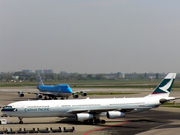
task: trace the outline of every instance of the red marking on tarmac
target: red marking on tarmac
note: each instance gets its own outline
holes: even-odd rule
[[[104,129],[110,128],[114,126],[118,126],[130,123],[130,121],[129,121],[119,124],[114,125],[101,128],[96,129],[91,131],[89,131],[83,135],[86,135],[92,132],[98,131]]]

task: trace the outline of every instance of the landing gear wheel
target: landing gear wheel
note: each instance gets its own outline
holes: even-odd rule
[[[100,123],[100,119],[95,119],[94,122],[95,125]]]
[[[19,124],[23,124],[23,121],[19,121]]]
[[[19,117],[19,124],[23,124],[22,118]]]
[[[64,97],[62,97],[61,100],[64,100]]]
[[[83,123],[88,124],[88,122],[90,121],[87,120],[83,121]]]
[[[101,120],[100,122],[101,124],[105,124],[107,122],[105,120]]]
[[[91,119],[87,122],[90,122],[88,123],[92,125],[93,123],[93,119]]]
[[[44,99],[47,100],[47,97],[45,95]]]

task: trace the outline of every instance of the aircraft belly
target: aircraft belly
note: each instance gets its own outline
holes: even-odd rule
[[[62,93],[56,92],[52,92],[47,95],[53,95],[57,97],[67,97],[71,96],[71,93]],[[46,94],[45,92],[44,94]]]
[[[67,97],[71,96],[71,93],[58,93],[57,95],[61,97]]]

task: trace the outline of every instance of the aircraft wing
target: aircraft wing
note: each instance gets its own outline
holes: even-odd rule
[[[89,113],[98,113],[110,111],[117,111],[128,112],[138,109],[150,109],[153,107],[137,107],[135,108],[120,108],[116,109],[118,108],[112,109],[113,108],[109,109],[110,108],[106,109],[76,109],[68,111],[68,113],[75,113],[73,114],[86,112]]]
[[[73,89],[73,93],[80,93],[88,91],[92,91],[92,89],[85,89],[87,90],[82,90],[74,91]]]
[[[23,91],[22,93],[32,94],[36,94],[49,95],[56,95],[56,93],[48,92],[25,92]],[[22,92],[17,92],[20,93]]]

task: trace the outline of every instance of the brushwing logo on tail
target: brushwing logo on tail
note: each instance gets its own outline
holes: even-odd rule
[[[173,81],[173,78],[171,78],[171,79],[165,86],[161,87],[158,88],[167,93],[169,93],[168,89],[169,89]]]

